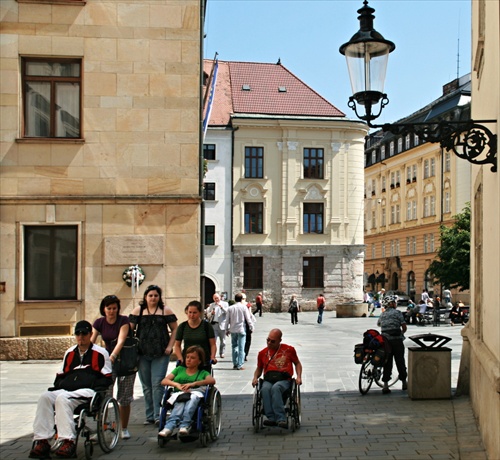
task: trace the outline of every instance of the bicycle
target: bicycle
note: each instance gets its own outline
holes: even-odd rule
[[[382,362],[380,362],[380,356],[377,355],[377,350],[364,349],[364,354],[358,380],[359,391],[363,395],[367,394],[374,381],[381,389],[383,386],[382,378],[383,370]],[[394,378],[391,375],[391,379],[388,383],[389,387],[393,386],[398,380],[397,374]]]

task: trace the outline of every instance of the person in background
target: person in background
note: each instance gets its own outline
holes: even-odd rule
[[[294,325],[298,323],[298,312],[300,311],[300,307],[297,299],[295,294],[293,294],[290,301],[288,311],[290,313],[291,317],[291,323]]]
[[[321,292],[316,299],[317,303],[318,316],[317,321],[318,324],[322,324],[323,317],[323,313],[325,308],[325,305],[326,301],[324,296]]]
[[[257,312],[259,313],[259,317],[262,317],[263,298],[263,293],[261,292],[259,292],[255,299],[256,308],[254,312],[254,316]]]
[[[41,395],[38,401],[33,427],[34,435],[33,445],[28,458],[50,459],[51,449],[50,440],[56,435],[56,425],[58,438],[62,442],[54,454],[60,458],[76,458],[76,428],[73,415],[75,408],[85,400],[94,396],[96,392],[106,390],[113,382],[111,375],[112,367],[108,352],[103,348],[91,342],[92,325],[87,321],[80,321],[76,324],[74,332],[77,345],[72,346],[65,352],[61,368],[57,374],[53,386]]]
[[[450,309],[451,305],[449,307],[448,304],[451,304],[452,300],[452,295],[450,290],[448,289],[450,288],[445,288],[442,293],[444,306]]]
[[[244,350],[246,338],[246,324],[249,324],[250,329],[253,331],[253,325],[246,302],[246,296],[242,293],[237,293],[235,296],[236,303],[230,306],[228,309],[226,325],[226,335],[231,334],[232,350],[232,355],[233,369],[244,370],[243,364],[244,362]]]
[[[111,362],[114,363],[118,357],[128,335],[130,330],[130,322],[127,316],[120,315],[121,306],[120,299],[114,295],[108,295],[103,298],[100,305],[100,309],[101,317],[94,322],[92,332],[91,342],[96,343],[98,336],[101,335],[106,349],[109,353]],[[130,416],[131,404],[134,398],[133,393],[136,374],[124,376],[117,376],[113,373],[113,384],[110,388],[110,393],[113,394],[113,387],[116,382],[117,386],[117,401],[119,405],[121,428],[121,439],[130,439],[130,434],[128,430],[128,424]]]
[[[207,320],[213,327],[216,340],[219,339],[219,345],[218,349],[220,358],[224,358],[226,345],[225,343],[226,337],[225,333],[226,317],[229,306],[227,302],[223,301],[218,293],[214,293],[213,298],[214,302],[210,304],[208,308],[205,311],[205,316]]]
[[[383,387],[382,391],[385,395],[391,392],[388,386],[390,380],[393,367],[393,357],[399,374],[399,378],[402,382],[402,389],[407,390],[407,373],[404,354],[405,353],[404,342],[404,334],[407,330],[407,326],[403,314],[397,308],[397,300],[395,296],[385,296],[382,305],[385,309],[379,318],[377,324],[381,329],[381,333],[390,344],[391,352],[387,358],[386,362],[383,369]]]
[[[140,340],[139,351],[140,355],[139,368],[139,377],[141,381],[144,396],[146,420],[143,424],[158,424],[161,400],[164,392],[161,383],[167,372],[168,366],[173,348],[177,326],[177,318],[173,311],[163,303],[161,288],[155,285],[149,285],[145,291],[139,306],[134,308],[129,317],[131,325],[136,331],[136,335]]]
[[[248,303],[247,304],[249,315],[251,319],[253,327],[253,329],[250,328],[250,323],[246,322],[245,323],[245,330],[246,334],[245,339],[245,345],[244,349],[245,357],[244,361],[248,361],[248,356],[251,345],[252,339],[252,334],[254,329],[255,331],[256,318],[254,314],[252,313],[251,309],[251,305],[252,304]],[[247,295],[243,294],[242,304],[246,302],[246,296]]]

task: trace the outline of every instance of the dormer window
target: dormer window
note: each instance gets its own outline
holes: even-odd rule
[[[246,84],[242,85],[242,90],[245,91],[250,91],[251,89],[250,85]]]
[[[279,92],[282,93],[286,93],[287,91],[286,87],[284,86],[279,86],[278,89]]]

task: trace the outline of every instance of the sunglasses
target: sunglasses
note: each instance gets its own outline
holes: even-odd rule
[[[79,332],[75,332],[75,336],[84,336],[90,334],[90,332],[78,331]]]
[[[119,298],[115,295],[109,295],[105,296],[103,300],[116,300]]]
[[[276,343],[276,340],[273,340],[269,338],[266,339],[268,343],[272,343],[272,344]]]

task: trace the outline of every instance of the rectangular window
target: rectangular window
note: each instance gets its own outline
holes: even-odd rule
[[[386,207],[382,208],[381,225],[383,227],[387,226],[386,225]]]
[[[427,217],[430,215],[429,212],[429,197],[424,197],[424,201],[423,203],[424,207],[423,212],[423,217]]]
[[[263,157],[264,151],[263,147],[245,147],[245,178],[263,178]]]
[[[78,226],[24,226],[24,300],[77,300],[78,231]]]
[[[385,158],[385,145],[381,146],[381,160],[384,160]]]
[[[23,137],[30,138],[82,138],[81,122],[82,116],[81,110],[82,86],[81,59],[46,59],[22,58],[22,75],[24,130]]]
[[[244,276],[243,285],[244,289],[263,289],[263,257],[244,257]]]
[[[245,234],[263,234],[263,203],[245,203],[245,217],[244,215],[245,223]]]
[[[205,228],[205,245],[210,246],[216,245],[215,244],[215,225],[206,225]]]
[[[405,148],[406,150],[410,149],[411,145],[410,146],[410,141],[411,137],[410,134],[407,134],[405,138]]]
[[[450,192],[445,192],[444,199],[444,212],[446,213],[450,213],[451,211],[451,203]]]
[[[321,148],[304,148],[304,178],[315,179],[324,179],[324,150]]]
[[[420,141],[419,136],[416,134],[414,134],[414,146],[418,146]]]
[[[431,158],[430,163],[430,175],[431,177],[435,176],[435,158]]]
[[[372,219],[371,228],[374,229],[376,228],[376,212],[374,211],[372,211]]]
[[[397,143],[397,151],[398,153],[402,152],[403,140],[402,138],[398,138]]]
[[[434,244],[434,234],[430,234],[429,236],[430,252],[434,252],[435,249]]]
[[[407,202],[407,206],[406,219],[408,221],[412,220],[412,204],[411,202]]]
[[[394,142],[390,142],[389,147],[389,155],[392,157],[394,154]]]
[[[411,182],[412,178],[412,170],[411,166],[410,166],[406,168],[406,174],[407,172],[406,176],[407,182]]]
[[[445,172],[450,172],[451,170],[451,156],[450,152],[445,152]]]
[[[425,160],[424,161],[424,179],[428,178],[429,176],[429,160],[427,159]]]
[[[377,180],[373,179],[371,181],[372,192],[372,196],[376,194],[376,181]]]
[[[435,196],[431,196],[430,199],[430,207],[429,212],[430,210],[430,215],[432,216],[436,215],[435,202],[436,204]]]
[[[386,244],[387,243],[383,242],[381,244],[381,257],[384,258],[386,257]]]
[[[206,182],[205,184],[204,182],[203,194],[204,200],[208,201],[212,201],[215,200],[215,190],[216,184],[212,182]]]
[[[206,160],[216,160],[216,145],[214,144],[203,144],[203,158]]]
[[[376,163],[376,150],[374,150],[373,152],[372,150],[371,157],[371,163],[372,165]]]
[[[406,255],[411,255],[411,239],[410,237],[406,237]]]
[[[321,288],[324,286],[323,257],[303,257],[303,288]]]
[[[371,254],[372,252],[372,259],[375,259],[376,257],[376,247],[375,243],[372,243]]]
[[[415,235],[413,238],[413,254],[416,254],[417,248],[417,238]]]
[[[415,199],[413,202],[412,200],[413,211],[412,215],[412,219],[415,220],[417,219],[417,202]]]
[[[424,234],[423,238],[424,240],[424,253],[428,253],[428,238],[427,234]]]
[[[315,233],[319,234],[323,233],[323,203],[304,203],[303,226],[303,233]]]
[[[386,177],[384,176],[382,176],[381,181],[382,192],[385,192],[386,190]]]

